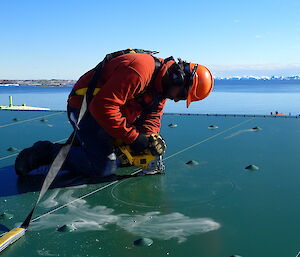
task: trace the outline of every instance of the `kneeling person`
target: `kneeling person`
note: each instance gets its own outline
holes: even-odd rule
[[[194,101],[202,100],[209,95],[213,88],[213,78],[209,70],[204,66],[179,60],[177,63],[172,56],[165,59],[155,57],[147,53],[125,50],[113,57],[107,58],[102,64],[100,73],[97,67],[84,74],[74,86],[68,98],[68,103],[67,107],[69,120],[75,131],[75,139],[65,162],[62,168],[87,176],[109,176],[120,162],[116,158],[120,146],[129,146],[131,154],[136,155],[150,153],[154,156],[160,156],[159,161],[166,148],[166,144],[159,134],[163,111],[167,98],[175,101],[186,100],[187,107]],[[54,144],[48,141],[38,141],[31,147],[21,151],[15,162],[15,168],[18,175],[25,175],[38,167],[51,164],[62,146],[61,144]],[[93,81],[92,95],[88,99],[87,112],[77,126],[80,109],[85,95],[92,82]]]

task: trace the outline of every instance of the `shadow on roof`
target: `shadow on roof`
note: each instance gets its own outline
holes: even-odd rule
[[[40,169],[33,171],[27,176],[17,176],[15,173],[14,166],[13,165],[0,168],[1,179],[0,180],[0,197],[16,195],[25,193],[30,192],[35,192],[40,191],[43,182],[47,171],[47,167],[43,167]],[[86,184],[99,184],[109,182],[117,181],[138,176],[138,174],[134,175],[116,175],[114,174],[105,178],[101,177],[95,177],[91,178],[75,175],[74,173],[67,171],[60,171],[54,180],[49,189],[58,188],[62,188],[67,187],[78,186]]]

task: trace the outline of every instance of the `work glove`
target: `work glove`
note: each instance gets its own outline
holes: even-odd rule
[[[147,136],[143,134],[140,133],[136,139],[131,145],[130,143],[130,147],[134,154],[138,154],[143,152],[148,148],[149,144],[149,140]]]
[[[149,148],[152,154],[156,156],[157,155],[163,155],[165,153],[166,147],[166,143],[165,141],[160,135],[156,134],[151,134],[149,138]]]

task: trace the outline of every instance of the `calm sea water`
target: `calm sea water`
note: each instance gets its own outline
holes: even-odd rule
[[[168,101],[164,112],[195,113],[214,114],[212,113],[225,114],[269,114],[276,111],[287,114],[296,115],[300,114],[300,81],[216,81],[214,90],[209,97],[199,102],[192,103],[188,110],[185,106],[185,102],[183,101],[176,103],[172,101]],[[67,97],[72,87],[50,87],[32,86],[4,87],[0,86],[0,105],[7,105],[9,95],[13,96],[14,105],[20,105],[24,103],[30,106],[46,107],[55,110],[65,110]]]

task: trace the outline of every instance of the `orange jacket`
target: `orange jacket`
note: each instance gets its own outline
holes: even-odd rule
[[[162,75],[161,70],[157,75],[154,83],[149,84],[155,68],[155,61],[151,55],[139,53],[130,53],[114,58],[105,65],[95,91],[94,96],[88,107],[91,114],[102,128],[112,137],[123,141],[128,144],[132,143],[137,137],[139,133],[149,135],[155,133],[159,133],[160,127],[160,123],[166,99],[160,99],[157,112],[153,114],[147,114],[146,118],[142,126],[138,128],[133,124],[143,111],[143,106],[134,98],[150,86],[155,86],[158,94],[162,93],[161,79]],[[68,101],[68,105],[73,108],[80,108],[83,97],[82,93],[87,86],[94,73],[94,68],[83,75],[74,86],[73,92],[80,92],[81,88],[81,95],[74,95],[70,94]],[[151,104],[153,101],[153,96],[151,90],[147,90],[142,96],[145,102]]]

